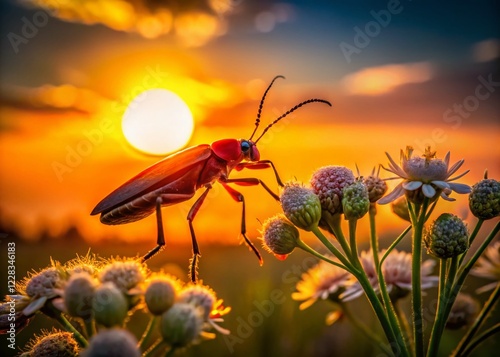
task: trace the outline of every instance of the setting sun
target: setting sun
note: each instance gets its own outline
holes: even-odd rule
[[[176,94],[168,90],[162,89],[152,89],[141,93],[132,100],[128,106],[122,121],[122,129],[125,137],[130,144],[138,150],[149,154],[158,155],[163,155],[174,151],[184,146],[189,140],[193,131],[193,117],[186,103]]]

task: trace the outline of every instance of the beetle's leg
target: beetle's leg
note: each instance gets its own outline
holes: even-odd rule
[[[262,185],[262,186],[275,200],[279,201],[279,196],[272,191],[263,181],[257,178],[236,178],[234,179],[227,179],[223,182],[228,183],[234,183],[243,186],[247,186]]]
[[[162,200],[161,196],[156,198],[156,208],[157,228],[158,232],[157,233],[157,246],[151,250],[146,254],[145,254],[141,260],[141,264],[145,262],[159,252],[165,245],[164,233],[163,228],[161,209]]]
[[[191,208],[187,216],[187,218],[189,225],[192,240],[193,252],[193,256],[190,262],[189,269],[190,278],[193,283],[196,283],[197,279],[197,269],[198,257],[201,256],[196,238],[195,233],[192,222],[204,201],[209,191],[213,187],[208,184],[206,189],[203,193],[196,201]]]
[[[248,238],[246,235],[246,226],[245,207],[245,203],[244,196],[239,192],[228,186],[226,183],[235,182],[234,180],[227,179],[223,181],[220,181],[223,186],[235,201],[242,203],[242,210],[241,229],[241,233],[243,236],[247,245],[251,248],[258,258],[261,266],[263,264],[263,260],[258,250]]]
[[[259,160],[261,161],[253,162],[244,162],[237,165],[234,169],[238,171],[242,170],[243,168],[254,169],[263,169],[271,167],[272,168],[276,178],[277,182],[280,187],[283,187],[284,185],[272,161],[268,160]]]

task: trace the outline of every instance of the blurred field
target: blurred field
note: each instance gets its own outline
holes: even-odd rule
[[[321,302],[304,311],[299,311],[297,302],[289,297],[301,273],[314,263],[314,259],[302,252],[296,252],[283,262],[264,252],[264,265],[260,267],[254,255],[243,246],[213,246],[201,244],[202,256],[200,266],[200,276],[206,284],[210,285],[232,310],[226,317],[223,326],[231,330],[233,336],[228,339],[220,335],[214,340],[204,342],[177,355],[187,356],[319,356],[382,356],[379,348],[370,344],[345,320],[331,326],[325,326],[325,316],[334,306],[328,302]],[[86,255],[90,245],[80,240],[64,240],[58,239],[36,244],[17,242],[16,273],[18,281],[29,271],[47,266],[50,258],[64,262],[78,255]],[[187,265],[191,252],[190,246],[170,246],[150,261],[150,268],[155,271],[162,267],[177,274],[183,280],[187,280]],[[149,244],[129,245],[111,242],[107,245],[93,246],[91,251],[103,257],[116,256],[134,256],[150,249]],[[17,336],[16,345],[21,347],[35,333],[53,326],[45,316],[37,316],[31,324]],[[348,304],[351,310],[374,330],[380,330],[366,301],[361,298]],[[473,356],[495,356],[500,346],[500,339],[493,337],[481,348]],[[446,333],[445,350],[449,351],[464,331]],[[135,335],[140,335],[147,322],[139,312],[130,323],[138,328]],[[2,258],[1,294],[6,294],[6,260]],[[1,356],[11,356],[13,352],[6,347],[7,343],[1,341]],[[434,288],[424,299],[427,303],[435,298]],[[1,244],[1,255],[6,257],[6,239]],[[466,285],[470,293],[477,285],[476,281]],[[488,321],[499,320],[498,306],[494,318]],[[403,303],[409,304],[409,297]],[[426,306],[427,311],[433,307]]]

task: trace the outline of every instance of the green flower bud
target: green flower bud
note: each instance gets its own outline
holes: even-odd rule
[[[407,200],[405,196],[402,196],[391,202],[391,208],[394,214],[395,214],[402,219],[406,221],[411,222],[410,216],[409,213],[408,204]]]
[[[111,327],[122,324],[126,317],[128,312],[128,306],[127,301],[120,289],[118,289],[113,283],[105,283],[97,288],[94,295],[92,306],[94,317],[96,322],[106,327]]]
[[[321,217],[321,205],[318,196],[316,196],[312,190],[304,187],[296,183],[287,183],[285,186],[281,195],[280,199],[283,210],[287,218],[296,226],[307,231],[311,231],[315,226],[316,228]]]
[[[74,338],[72,333],[60,331],[62,332],[54,332],[38,338],[31,348],[27,355],[40,357],[59,356],[78,356],[79,350],[78,344]]]
[[[279,257],[285,257],[293,251],[297,245],[299,238],[299,231],[295,226],[286,219],[284,215],[281,214],[268,219],[264,222],[262,231],[263,237],[262,237],[264,248]]]
[[[384,196],[384,195],[388,189],[386,182],[377,176],[376,176],[371,175],[365,178],[364,179],[364,183],[366,186],[368,191],[370,203],[374,203]]]
[[[478,301],[473,298],[469,295],[461,293],[459,293],[452,307],[447,321],[445,326],[449,329],[455,330],[470,325],[474,320],[479,310],[479,305]]]
[[[160,315],[171,307],[174,303],[179,285],[176,280],[168,276],[164,275],[150,280],[145,292],[144,298],[149,311],[154,315]]]
[[[475,217],[485,220],[491,219],[500,215],[500,182],[493,179],[487,179],[487,172],[484,179],[474,185],[469,197],[469,206],[472,213]]]
[[[142,355],[137,345],[137,340],[131,333],[126,330],[113,328],[101,331],[90,339],[89,345],[82,354],[82,357],[138,357]]]
[[[445,259],[457,256],[467,251],[469,243],[468,242],[468,231],[464,222],[458,217],[448,213],[443,213],[433,223],[430,228],[426,233],[424,238],[424,242],[427,248],[428,253],[433,255],[438,258]]]
[[[180,302],[175,304],[161,316],[160,329],[161,334],[164,340],[173,347],[184,347],[197,341],[201,334],[204,322],[203,315],[204,313],[202,307],[197,307],[192,304]]]
[[[64,303],[67,311],[70,316],[86,319],[90,318],[92,313],[92,302],[96,285],[95,279],[85,272],[77,273],[71,276],[65,287],[64,294]]]
[[[358,180],[353,183],[343,188],[342,204],[344,215],[347,220],[356,220],[361,218],[368,212],[370,205],[369,195],[366,185],[360,180]]]

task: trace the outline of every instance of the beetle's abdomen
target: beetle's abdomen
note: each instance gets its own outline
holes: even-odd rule
[[[152,214],[155,211],[157,195],[153,192],[139,197],[125,204],[113,209],[108,212],[104,212],[101,214],[100,221],[105,224],[112,225],[124,224],[140,220]]]
[[[200,170],[192,170],[190,173],[164,186],[153,191],[137,197],[128,202],[118,206],[108,211],[102,212],[100,219],[102,223],[110,225],[115,225],[133,222],[140,220],[150,215],[155,212],[157,199],[160,198],[162,206],[167,206],[179,203],[187,200],[194,196],[196,189],[192,182],[191,175],[197,176]]]

